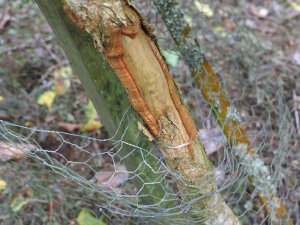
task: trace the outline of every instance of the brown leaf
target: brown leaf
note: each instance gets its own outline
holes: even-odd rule
[[[9,12],[7,3],[4,7],[4,11],[1,15],[0,18],[0,31],[3,30],[8,21],[10,21],[11,18]]]
[[[6,142],[2,141],[0,143],[0,161],[7,161],[21,158],[22,157],[27,153],[34,150],[35,148],[35,146],[28,144],[22,144],[10,142]]]
[[[95,177],[95,183],[102,187],[110,189],[113,189],[118,187],[123,184],[127,181],[129,177],[129,173],[127,171],[125,166],[121,164],[116,164],[114,169],[113,170],[103,169],[103,170],[96,173],[94,179]]]
[[[202,142],[205,148],[207,154],[210,155],[217,151],[226,143],[226,139],[222,132],[218,129],[217,128],[214,128],[210,129],[200,129],[199,134],[200,139]]]
[[[76,124],[64,122],[58,122],[58,124],[57,122],[58,126],[64,129],[69,132],[75,132],[73,131],[78,130],[83,126],[80,124]]]

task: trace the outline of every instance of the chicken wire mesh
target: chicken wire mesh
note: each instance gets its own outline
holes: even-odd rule
[[[289,63],[282,56],[272,58],[273,54],[278,54],[276,42],[268,42],[257,37],[247,24],[254,26],[254,22],[250,22],[236,16],[234,6],[243,3],[235,3],[227,8],[226,4],[214,1],[209,4],[202,5],[223,12],[214,14],[213,18],[208,20],[204,12],[200,13],[192,7],[195,3],[191,1],[182,1],[182,7],[190,20],[193,34],[201,43],[205,43],[205,52],[219,74],[219,81],[229,95],[230,103],[235,106],[231,112],[238,118],[255,148],[255,154],[249,159],[247,155],[227,142],[213,115],[213,111],[196,86],[170,38],[152,3],[145,1],[136,1],[145,16],[151,23],[157,24],[159,41],[165,51],[166,60],[171,65],[175,58],[176,64],[169,66],[180,86],[180,89],[200,128],[199,135],[214,166],[215,178],[218,184],[218,191],[239,218],[242,224],[272,224],[274,215],[265,213],[264,206],[259,200],[258,194],[275,190],[285,202],[288,216],[280,224],[286,224],[289,219],[299,224],[299,160],[299,128],[297,124],[299,108],[297,98],[299,87],[299,67]],[[140,142],[141,133],[133,133],[137,138],[136,142],[128,142],[125,137],[131,131],[127,115],[132,109],[128,106],[116,134],[111,137],[92,137],[57,131],[52,131],[18,125],[4,120],[0,120],[1,158],[0,178],[9,181],[6,190],[10,189],[15,191],[19,197],[14,199],[12,194],[5,193],[1,195],[0,220],[5,224],[14,224],[21,221],[26,224],[35,224],[43,222],[48,217],[53,217],[57,214],[62,224],[69,224],[76,215],[76,209],[85,207],[108,218],[111,224],[181,224],[206,223],[200,218],[193,218],[191,211],[195,213],[191,206],[197,199],[187,202],[181,198],[181,193],[185,187],[177,188],[176,181],[184,179],[168,169],[164,162],[159,150],[155,145],[149,147]],[[223,15],[231,13],[232,18],[223,26]],[[136,158],[141,159],[137,165],[133,163]],[[285,34],[277,38],[285,38]],[[201,186],[197,187],[201,194]],[[255,176],[256,180],[248,179]],[[198,198],[206,199],[204,195]]]

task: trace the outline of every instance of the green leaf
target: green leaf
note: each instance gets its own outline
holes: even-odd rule
[[[50,111],[51,108],[53,103],[56,96],[56,93],[52,90],[48,90],[50,91],[46,91],[38,97],[37,103],[40,105],[46,105]]]
[[[22,197],[16,197],[16,199],[15,197],[10,205],[10,209],[11,208],[14,213],[15,211],[15,213],[19,211],[25,206],[31,202],[31,199],[26,199]]]
[[[89,119],[87,120],[92,119],[98,118],[97,117],[97,111],[95,109],[91,100],[90,99],[88,103],[85,107],[85,111],[86,117]]]
[[[0,192],[4,190],[5,189],[7,185],[6,181],[0,179]]]
[[[292,1],[290,4],[290,6],[294,9],[298,11],[300,11],[300,4],[295,1]]]
[[[90,212],[89,210],[84,208],[84,209],[81,210],[77,217],[77,221],[79,224],[80,225],[107,225],[107,224],[103,222],[103,218],[102,217],[98,219],[93,216]]]
[[[174,67],[177,65],[179,58],[178,54],[174,51],[170,50],[162,50],[162,53],[164,57],[165,57],[168,64]]]
[[[199,2],[201,1],[195,0],[194,3],[197,9],[206,16],[208,17],[212,17],[214,13],[211,7],[207,4],[206,4]]]
[[[68,66],[63,66],[65,67],[60,67],[56,69],[53,73],[54,80],[53,81],[54,85],[53,89],[57,96],[61,96],[65,94],[69,89],[71,85],[71,79],[72,71],[70,67]]]

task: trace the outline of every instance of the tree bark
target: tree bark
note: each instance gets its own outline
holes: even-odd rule
[[[264,163],[262,159],[258,155],[242,127],[241,119],[237,110],[231,102],[219,81],[217,75],[209,63],[200,47],[191,36],[189,26],[185,19],[182,11],[179,7],[176,0],[153,0],[162,18],[186,63],[189,67],[196,84],[200,89],[205,100],[210,105],[218,123],[232,148],[235,155],[239,161],[241,166],[244,167],[249,175],[249,179],[251,183],[256,189],[260,200],[266,212],[276,224],[280,224],[280,221],[287,216],[287,210],[283,201],[277,192],[277,188],[274,181],[271,178],[271,174],[268,167]],[[288,221],[289,224],[293,224],[292,221]]]
[[[143,149],[144,152],[138,149],[132,149],[135,147],[127,147],[123,143],[121,154],[126,155],[126,168],[130,171],[134,171],[142,178],[133,180],[137,188],[142,189],[141,193],[146,197],[137,197],[136,201],[140,202],[139,206],[143,207],[143,204],[158,204],[163,208],[167,208],[176,206],[178,202],[174,200],[174,197],[168,196],[165,190],[168,189],[166,182],[144,185],[144,182],[158,181],[162,179],[163,174],[159,172],[160,165],[157,161],[156,154],[156,150],[144,135],[136,135],[140,132],[137,127],[137,123],[141,121],[137,114],[132,110],[128,110],[130,104],[124,90],[115,73],[108,64],[102,53],[95,49],[93,40],[88,33],[76,27],[63,10],[63,0],[35,0],[55,34],[60,44],[67,56],[71,64],[73,70],[80,80],[99,115],[104,125],[110,136],[117,140],[122,140],[128,143],[133,143]],[[127,112],[123,122],[122,119],[126,110]],[[160,202],[163,197],[167,201]]]
[[[94,54],[86,53],[86,46],[80,44],[82,40],[81,34],[87,39],[83,31],[70,32],[69,28],[75,29],[65,17],[61,10],[62,6],[60,0],[50,1],[36,0],[58,37],[60,37],[63,45],[71,62],[85,61],[80,67],[73,64],[74,68],[85,86],[93,101],[97,102],[101,92],[105,89],[106,80],[115,85],[113,90],[120,90],[111,73],[99,74],[104,64],[102,54],[115,72],[127,94],[132,107],[140,116],[144,122],[143,130],[150,140],[154,140],[159,146],[166,163],[173,172],[178,175],[177,184],[181,198],[185,204],[186,210],[192,214],[197,224],[239,224],[238,220],[231,210],[225,203],[218,192],[213,169],[198,138],[196,126],[187,109],[181,99],[175,83],[168,71],[167,67],[161,56],[153,38],[152,27],[146,24],[130,2],[125,0],[66,0],[64,6],[65,11],[77,28],[84,30],[91,36],[95,45],[94,50],[89,45],[89,50]],[[118,102],[123,105],[124,98],[119,95],[119,101],[113,95],[113,100],[108,100],[109,96],[102,94],[106,98],[94,106],[99,109],[105,103],[110,112],[116,111],[114,101]],[[57,24],[56,20],[50,18],[58,15],[53,15],[53,6],[59,3],[58,9],[63,20],[63,24]],[[131,123],[136,120],[133,115]],[[138,160],[134,159],[135,167]],[[77,42],[72,42],[78,38]],[[91,70],[94,74],[89,74]]]

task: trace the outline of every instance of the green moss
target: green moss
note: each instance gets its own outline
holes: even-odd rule
[[[98,49],[96,49],[93,41],[90,35],[86,32],[77,28],[65,13],[62,6],[62,0],[54,0],[48,1],[40,0],[36,0],[39,6],[53,30],[60,44],[68,57],[74,72],[78,76],[94,106],[101,117],[106,129],[111,136],[115,135],[115,132],[119,129],[118,135],[114,136],[116,140],[120,140],[140,146],[142,150],[132,149],[134,147],[128,147],[127,152],[124,151],[120,157],[126,156],[125,164],[129,171],[135,171],[135,174],[139,174],[143,181],[154,181],[160,179],[161,175],[158,171],[160,171],[160,164],[154,154],[152,144],[148,141],[146,137],[138,134],[137,123],[140,119],[138,115],[132,110],[128,110],[129,104],[128,99],[116,75]],[[168,197],[165,191],[168,187],[162,183],[150,185],[143,185],[141,179],[133,179],[139,189],[140,187],[145,197],[140,199],[144,204],[158,204],[163,197],[171,199],[173,197]],[[160,204],[163,208],[176,205],[176,201],[172,201]],[[126,115],[126,121],[119,126],[126,110],[128,112]],[[141,165],[149,165],[147,166],[139,166]]]

